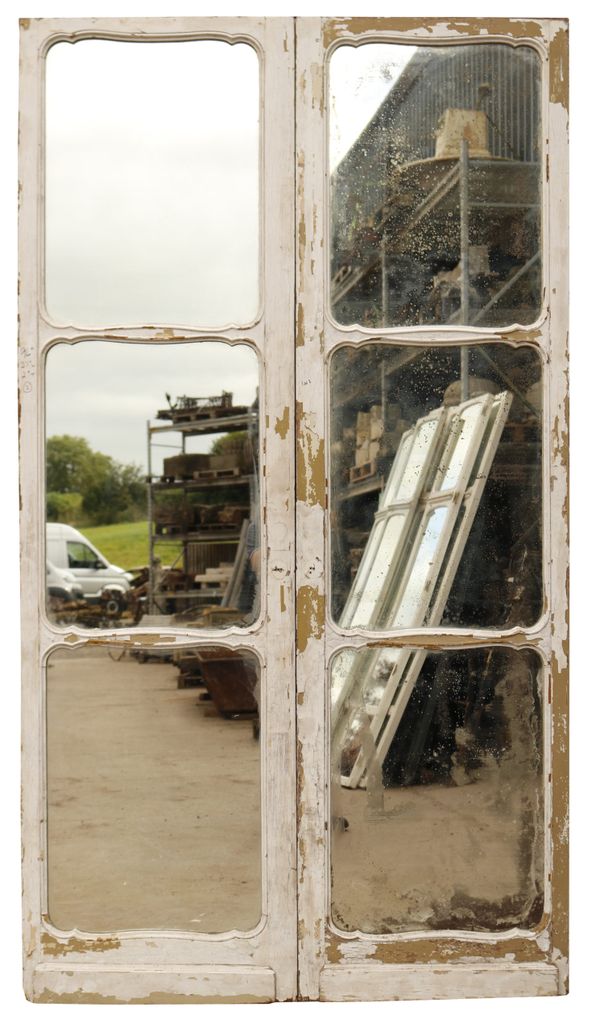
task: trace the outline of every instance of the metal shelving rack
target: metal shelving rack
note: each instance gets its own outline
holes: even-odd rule
[[[197,495],[203,490],[251,483],[252,473],[203,479],[166,479],[160,475],[152,473],[152,449],[155,436],[167,433],[181,434],[181,453],[185,455],[187,439],[196,436],[245,430],[249,434],[258,420],[258,413],[251,408],[242,413],[226,416],[188,420],[177,418],[156,425],[147,420],[147,500],[149,563],[148,584],[148,614],[153,615],[164,613],[164,604],[172,600],[195,600],[201,603],[217,603],[223,594],[220,590],[205,587],[187,591],[158,591],[155,582],[156,556],[155,547],[157,543],[180,543],[184,572],[188,572],[188,545],[205,543],[238,544],[240,535],[227,528],[176,533],[169,535],[155,534],[155,495],[166,490],[180,490],[183,495],[192,492]]]

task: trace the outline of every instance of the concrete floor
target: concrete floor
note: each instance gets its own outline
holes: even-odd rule
[[[260,921],[261,907],[260,747],[253,739],[251,722],[224,720],[216,715],[211,702],[198,702],[198,689],[177,690],[177,669],[171,664],[148,662],[143,665],[128,657],[114,663],[104,648],[90,646],[75,651],[61,650],[51,657],[48,673],[48,880],[50,920],[57,928],[99,931],[145,928],[216,932],[230,929],[249,930]]]
[[[111,660],[103,647],[53,653],[48,672],[48,868],[50,920],[59,928],[101,932],[140,928],[214,932],[255,927],[261,915],[260,751],[249,721],[227,721],[217,716],[211,702],[198,702],[198,689],[177,690],[177,669],[170,664]],[[332,914],[339,927],[381,933],[412,929],[455,927],[490,930],[534,924],[541,877],[541,802],[539,781],[528,753],[519,765],[512,752],[504,764],[489,764],[475,784],[386,789],[375,799],[363,790],[335,789],[333,799],[332,865],[333,869]],[[342,832],[340,815],[350,823]]]
[[[348,821],[348,830],[341,830],[341,822],[336,820],[332,846],[332,914],[339,928],[377,933],[439,928],[457,928],[491,930],[517,926],[526,927],[536,921],[529,914],[537,898],[535,863],[531,855],[531,787],[508,782],[490,771],[482,782],[460,786],[435,785],[385,789],[380,812],[372,808],[366,791],[339,789],[335,797],[336,811]]]

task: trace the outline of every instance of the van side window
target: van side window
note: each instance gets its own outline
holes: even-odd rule
[[[94,567],[99,558],[85,543],[68,541],[67,544],[68,562],[69,568],[87,568]]]

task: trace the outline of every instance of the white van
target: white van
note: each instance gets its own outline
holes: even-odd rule
[[[118,592],[123,594],[129,589],[132,577],[121,568],[111,564],[91,543],[86,537],[73,527],[57,523],[46,523],[46,537],[47,559],[61,571],[67,571],[74,575],[83,592],[84,598],[89,602],[98,601],[104,592]]]

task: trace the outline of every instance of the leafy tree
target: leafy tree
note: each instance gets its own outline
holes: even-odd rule
[[[234,451],[245,447],[248,436],[245,430],[239,431],[231,431],[221,435],[212,442],[211,454],[219,455],[233,450]]]
[[[140,468],[132,464],[123,464],[104,454],[92,450],[84,438],[67,435],[59,435],[47,439],[47,519],[68,522],[79,522],[83,518],[90,523],[99,525],[138,519],[145,513],[146,487]],[[74,495],[81,499],[78,507],[74,501]]]
[[[56,522],[65,523],[73,525],[80,521],[82,512],[82,495],[75,492],[68,492],[62,493],[54,491],[47,493],[47,519],[52,522]]]

